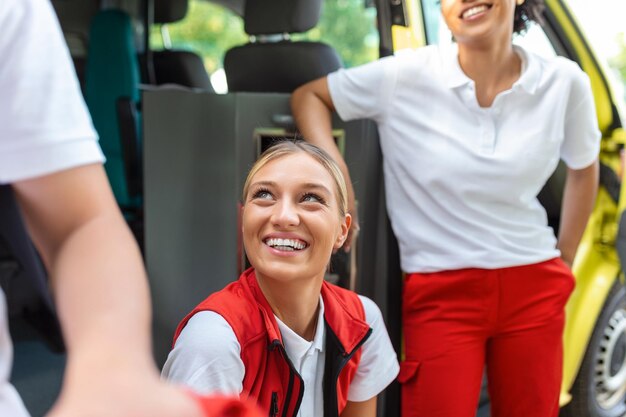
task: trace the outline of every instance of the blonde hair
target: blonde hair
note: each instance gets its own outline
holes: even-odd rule
[[[324,167],[334,180],[336,190],[335,194],[338,201],[339,213],[342,218],[347,214],[347,190],[344,177],[338,165],[325,151],[318,147],[307,142],[299,140],[294,141],[290,140],[283,140],[269,148],[259,157],[250,170],[244,184],[242,196],[244,204],[247,198],[251,181],[255,174],[270,162],[285,156],[301,153],[307,154],[313,158]]]

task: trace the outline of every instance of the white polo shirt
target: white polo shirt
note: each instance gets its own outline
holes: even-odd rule
[[[180,335],[163,368],[162,376],[170,380],[184,384],[203,394],[215,393],[239,395],[242,391],[245,368],[240,356],[241,348],[231,327],[221,315],[210,311],[204,311],[196,314],[190,319]],[[394,380],[399,371],[397,356],[391,344],[380,310],[373,301],[363,296],[359,296],[364,308],[366,321],[372,329],[372,333],[362,346],[362,354],[358,369],[348,391],[348,400],[358,402],[369,400],[377,395]],[[317,417],[323,415],[323,383],[325,356],[325,326],[318,324],[313,341],[307,341],[294,332],[277,318],[277,322],[283,339],[287,355],[304,381],[304,391],[298,417]],[[318,315],[318,323],[323,323],[324,305],[320,296],[320,307]]]
[[[535,263],[559,256],[553,231],[548,227],[546,214],[536,197],[562,158],[570,168],[579,169],[589,166],[598,155],[600,137],[589,79],[576,64],[561,57],[546,59],[515,47],[523,63],[521,77],[510,90],[500,93],[489,108],[481,108],[477,102],[473,81],[465,75],[459,65],[457,45],[442,47],[431,46],[401,53],[355,68],[337,71],[328,76],[328,84],[333,102],[342,120],[370,118],[377,122],[382,147],[388,212],[400,247],[402,269],[407,272],[430,272],[472,267],[496,268]]]

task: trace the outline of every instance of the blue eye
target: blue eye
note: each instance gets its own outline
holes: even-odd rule
[[[314,202],[322,204],[325,204],[325,200],[320,196],[314,193],[307,193],[303,195],[302,200],[304,202]]]
[[[273,196],[269,190],[265,189],[257,189],[252,195],[252,199],[271,199],[274,197]]]

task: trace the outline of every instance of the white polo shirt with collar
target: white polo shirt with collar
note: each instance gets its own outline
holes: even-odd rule
[[[430,46],[403,52],[359,67],[335,72],[328,76],[328,85],[335,108],[343,120],[370,118],[377,122],[382,147],[388,213],[400,246],[402,269],[406,272],[431,272],[464,268],[498,268],[536,263],[561,255],[556,248],[556,239],[537,196],[561,159],[572,169],[588,167],[598,156],[600,137],[589,79],[574,62],[561,57],[546,59],[514,46],[522,61],[522,74],[512,88],[497,95],[491,107],[482,109],[477,101],[473,81],[464,74],[458,62],[458,50],[455,44],[448,46]]]

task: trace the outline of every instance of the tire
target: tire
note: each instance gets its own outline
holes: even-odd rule
[[[571,391],[573,401],[561,410],[560,417],[621,417],[626,415],[626,290],[623,283],[617,280],[610,291],[595,327],[578,375]]]

